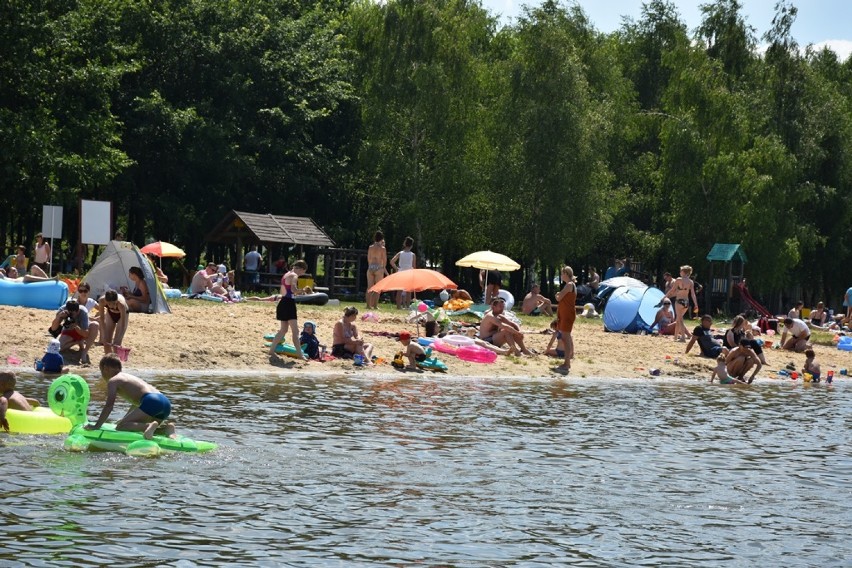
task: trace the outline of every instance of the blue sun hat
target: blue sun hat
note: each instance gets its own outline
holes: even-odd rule
[[[312,321],[306,321],[303,325],[303,330],[306,330],[309,326],[311,329],[311,333],[316,333],[316,323]]]

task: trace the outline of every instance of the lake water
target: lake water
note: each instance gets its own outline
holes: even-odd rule
[[[278,566],[437,565],[466,566],[528,566],[564,563],[579,566],[849,566],[852,555],[852,455],[850,429],[852,387],[843,376],[830,388],[767,380],[748,389],[716,386],[696,380],[477,380],[427,375],[383,379],[356,377],[155,377],[150,380],[171,397],[182,433],[221,444],[217,452],[138,459],[115,453],[69,453],[62,450],[62,437],[0,436],[3,486],[0,566]],[[97,385],[89,416],[100,412],[104,389]],[[21,379],[37,392],[46,392],[47,380]]]

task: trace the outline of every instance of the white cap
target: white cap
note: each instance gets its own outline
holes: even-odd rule
[[[218,272],[222,274],[226,274],[227,272],[227,268],[224,264],[220,264],[218,267]]]

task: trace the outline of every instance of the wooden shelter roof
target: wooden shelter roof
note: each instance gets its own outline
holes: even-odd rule
[[[245,244],[278,243],[294,244],[325,247],[333,247],[335,243],[313,220],[307,217],[284,216],[280,215],[251,213],[232,210],[207,234],[205,241],[215,243],[230,243],[239,239]]]

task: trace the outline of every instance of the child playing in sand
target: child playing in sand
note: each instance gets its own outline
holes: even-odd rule
[[[717,376],[718,376],[720,384],[747,384],[745,381],[728,376],[726,359],[727,353],[720,353],[717,358],[717,367],[712,371],[710,382],[712,383]]]
[[[545,355],[551,357],[564,358],[565,354],[565,347],[562,332],[557,329],[557,319],[553,319],[550,325],[552,332],[551,338],[545,351]],[[555,344],[555,348],[553,348],[554,342]]]
[[[803,376],[806,373],[812,375],[812,382],[820,382],[820,378],[821,374],[820,370],[820,366],[815,360],[815,353],[812,348],[805,351],[806,360],[802,372]]]
[[[30,399],[25,397],[15,390],[16,386],[16,378],[14,374],[10,372],[0,372],[0,425],[6,432],[10,432],[10,426],[7,418],[6,413],[9,408],[23,411],[32,411],[33,406],[39,406],[38,400]]]
[[[306,321],[303,325],[303,329],[300,335],[300,342],[304,352],[310,359],[321,360],[326,350],[326,346],[320,343],[318,338],[316,335],[316,324],[311,321]]]
[[[407,331],[402,331],[399,335],[399,340],[405,348],[405,354],[408,359],[409,364],[406,367],[407,370],[418,370],[417,363],[426,360],[427,355],[423,347],[417,343],[411,341],[411,334]]]
[[[117,395],[131,403],[131,409],[115,425],[116,430],[142,432],[145,439],[151,439],[156,431],[161,428],[168,437],[176,438],[174,425],[164,421],[170,415],[171,405],[168,398],[151,385],[139,378],[122,371],[122,363],[116,354],[107,354],[101,360],[99,366],[102,377],[107,384],[107,398],[103,409],[96,423],[84,426],[88,430],[96,430],[104,424],[112,411]]]
[[[46,351],[41,360],[36,362],[36,369],[48,374],[55,374],[68,372],[68,368],[64,366],[64,359],[60,353],[60,341],[57,339],[51,339],[48,344]]]

